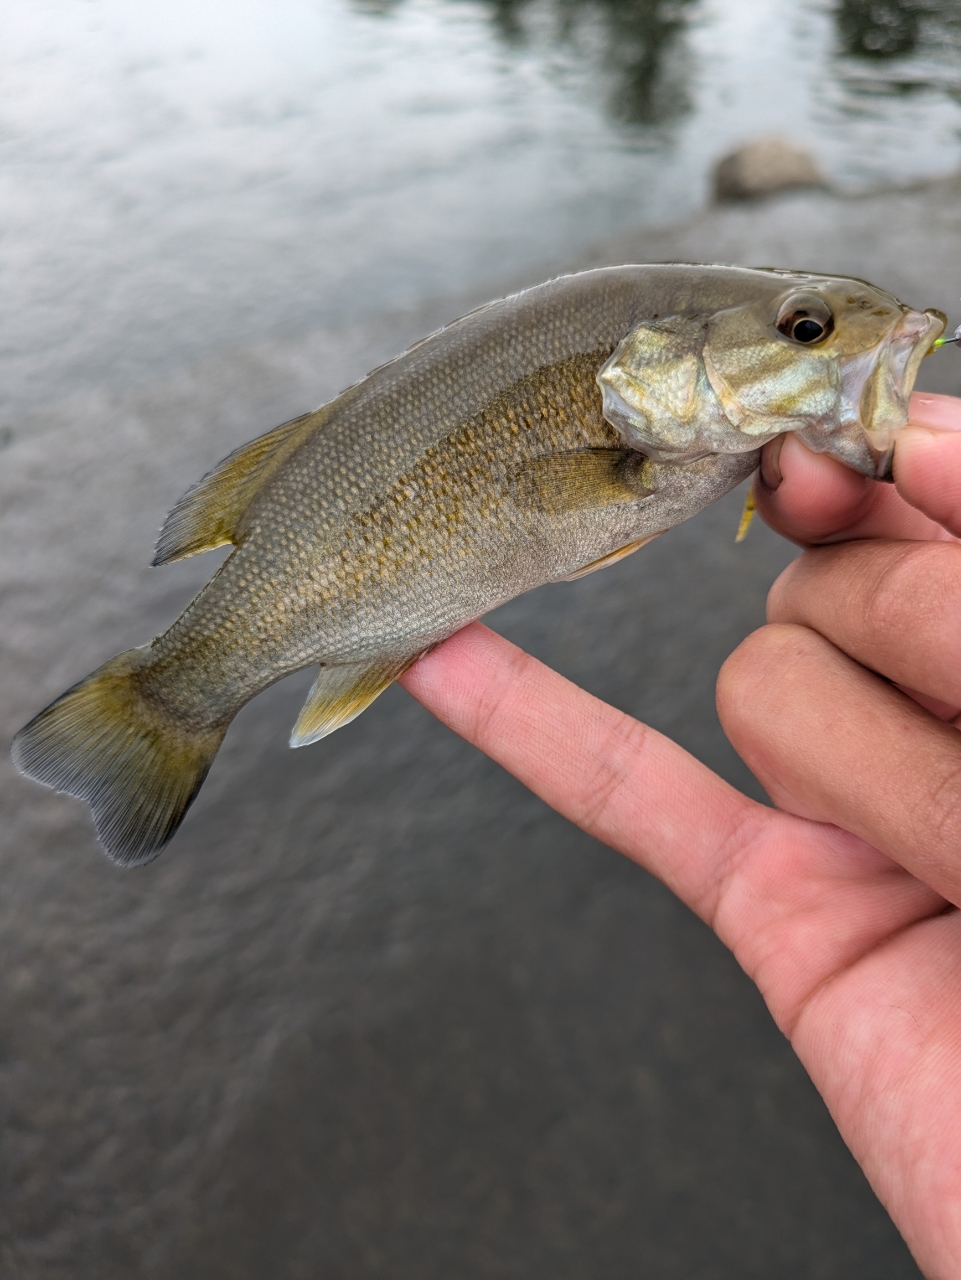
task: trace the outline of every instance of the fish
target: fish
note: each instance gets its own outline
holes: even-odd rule
[[[197,794],[237,711],[269,685],[302,668],[317,667],[316,678],[291,734],[292,747],[314,743],[355,718],[422,655],[473,620],[529,589],[603,569],[708,506],[753,473],[763,444],[787,430],[865,475],[885,477],[920,361],[946,327],[941,312],[915,310],[864,281],[802,272],[693,264],[650,264],[602,268],[561,277],[478,308],[415,344],[324,405],[275,428],[230,454],[182,497],[161,527],[153,564],[160,566],[228,544],[233,551],[176,621],[153,641],[113,657],[35,716],[14,738],[13,758],[24,775],[87,802],[107,856],[125,867],[150,862],[170,840]]]

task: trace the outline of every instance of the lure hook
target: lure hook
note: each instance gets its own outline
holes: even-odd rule
[[[934,341],[932,350],[936,350],[945,345],[954,344],[961,344],[961,325],[959,325],[951,338],[940,337]]]

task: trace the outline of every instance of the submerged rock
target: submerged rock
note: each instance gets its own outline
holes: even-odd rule
[[[787,189],[828,185],[809,152],[777,137],[759,138],[743,145],[720,160],[714,170],[714,183],[715,198],[719,201],[759,199]]]

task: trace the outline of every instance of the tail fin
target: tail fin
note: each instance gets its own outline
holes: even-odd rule
[[[19,770],[45,785],[87,801],[91,806],[97,833],[110,859],[130,867],[151,861],[173,836],[204,780],[225,733],[226,724],[198,731],[170,717],[161,704],[143,695],[138,675],[144,670],[145,650],[135,649],[118,655],[58,698],[19,732],[13,742],[13,758]]]

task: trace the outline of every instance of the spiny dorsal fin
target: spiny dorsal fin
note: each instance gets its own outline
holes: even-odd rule
[[[254,497],[278,467],[320,422],[319,410],[291,420],[234,451],[200,481],[189,489],[167,516],[159,535],[153,565],[159,566],[237,541],[241,523]]]
[[[585,448],[540,456],[520,465],[511,476],[511,484],[524,506],[538,508],[551,514],[637,501],[651,494],[652,490],[643,485],[644,456],[634,451],[625,449]]]
[[[290,747],[299,747],[318,741],[356,718],[400,675],[415,661],[415,655],[404,659],[378,663],[364,664],[355,663],[321,668],[291,734]]]

